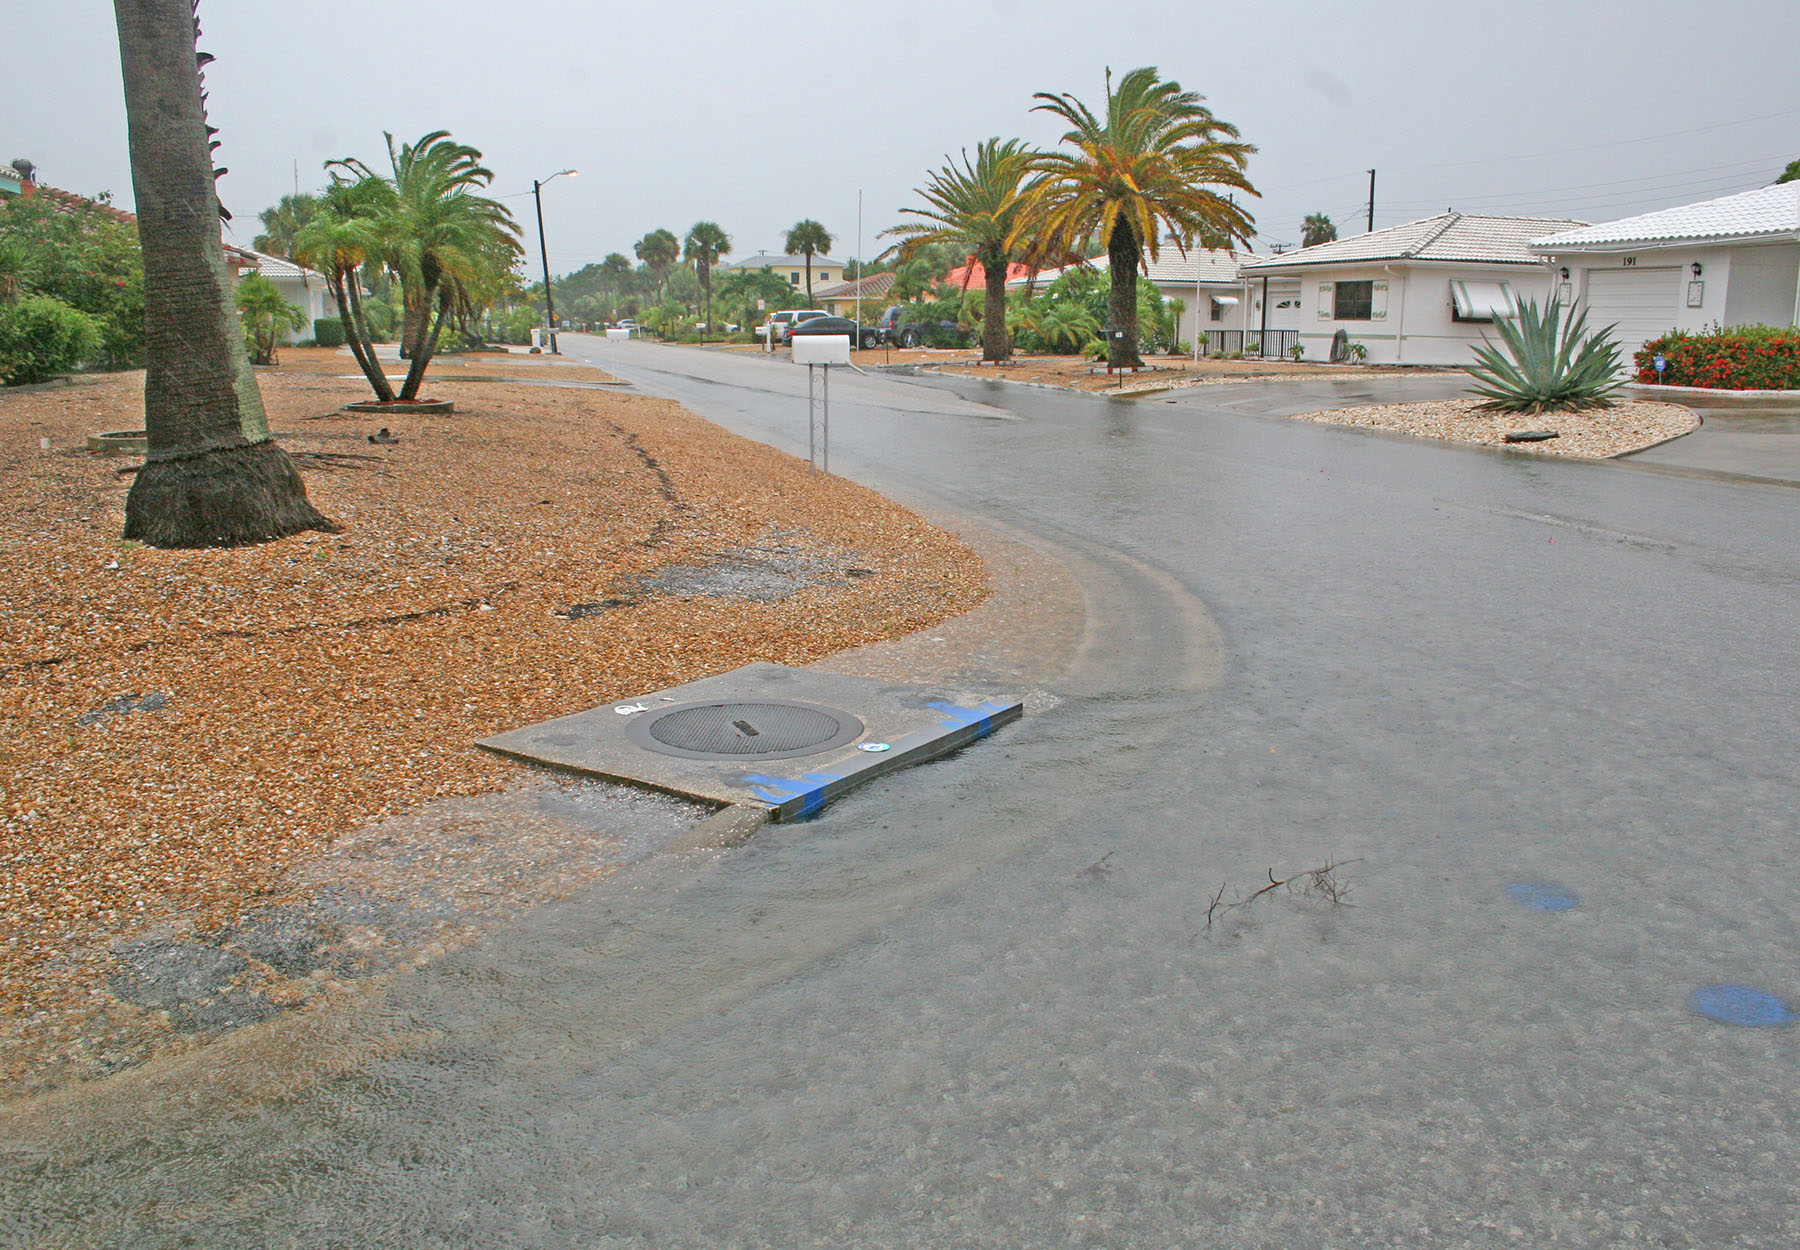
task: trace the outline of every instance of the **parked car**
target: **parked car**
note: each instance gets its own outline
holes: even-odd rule
[[[853,346],[864,349],[880,346],[883,341],[881,331],[874,327],[860,326],[851,319],[827,315],[808,318],[791,326],[785,341],[790,341],[793,337],[804,336],[842,335],[850,338]]]
[[[773,327],[773,341],[778,344],[787,342],[789,333],[793,325],[805,320],[828,315],[827,311],[822,309],[802,309],[800,310],[782,310],[771,314],[768,322],[754,329],[758,339],[764,339]]]
[[[917,348],[924,344],[929,337],[940,342],[947,341],[963,346],[968,336],[955,321],[947,320],[936,322],[901,322],[905,311],[903,306],[889,306],[875,324],[884,341],[903,348]]]

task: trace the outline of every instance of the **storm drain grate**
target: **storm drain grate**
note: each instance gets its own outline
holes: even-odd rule
[[[639,715],[627,728],[631,740],[652,751],[690,759],[770,760],[818,753],[850,743],[863,733],[862,721],[845,712],[796,702],[749,701],[691,704]]]

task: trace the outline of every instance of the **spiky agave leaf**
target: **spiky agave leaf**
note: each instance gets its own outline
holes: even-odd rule
[[[1483,335],[1483,345],[1476,349],[1476,363],[1465,368],[1477,385],[1470,386],[1471,393],[1486,397],[1485,409],[1516,412],[1571,411],[1610,406],[1622,383],[1617,376],[1620,348],[1613,336],[1614,325],[1589,333],[1584,310],[1573,310],[1565,322],[1559,300],[1553,298],[1542,310],[1534,299],[1521,303],[1515,316],[1498,318],[1494,325],[1506,354]]]

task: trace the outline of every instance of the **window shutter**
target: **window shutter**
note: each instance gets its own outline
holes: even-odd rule
[[[1387,314],[1388,296],[1388,283],[1384,281],[1376,281],[1372,283],[1371,296],[1371,320],[1384,320]]]
[[[1320,283],[1319,288],[1318,320],[1330,320],[1333,316],[1334,283]]]

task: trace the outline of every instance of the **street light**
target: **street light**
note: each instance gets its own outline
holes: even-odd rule
[[[534,178],[533,189],[540,240],[540,256],[543,268],[546,302],[547,324],[551,354],[559,354],[556,344],[556,325],[545,241],[541,199],[541,187],[556,177],[567,175],[573,177],[579,175],[576,169],[564,169],[541,181]]]

